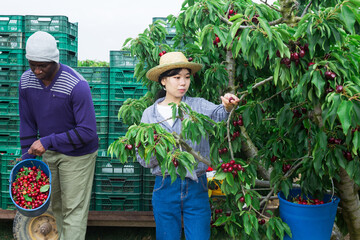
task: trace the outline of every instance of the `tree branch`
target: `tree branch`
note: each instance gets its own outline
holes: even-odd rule
[[[192,149],[177,133],[173,132],[172,134],[177,142],[178,142],[178,144],[182,146],[185,150],[191,154],[199,161],[207,165],[207,166],[211,166],[211,162],[205,158],[197,152]]]
[[[301,13],[301,17],[303,17],[305,15],[309,8],[312,3],[312,0],[310,0],[310,2],[308,4],[305,8],[302,14]]]
[[[270,8],[276,11],[281,12],[280,10],[267,3],[267,0],[263,1],[264,0],[261,0],[261,2],[268,6]]]

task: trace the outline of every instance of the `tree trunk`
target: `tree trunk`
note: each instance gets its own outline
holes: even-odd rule
[[[360,209],[359,196],[357,190],[357,186],[347,173],[345,169],[341,168],[340,167],[339,174],[341,178],[341,181],[336,183],[341,201],[340,202],[340,206],[342,209],[343,216],[348,228],[351,240],[360,240]]]
[[[242,136],[247,140],[244,142],[242,142],[242,151],[247,158],[252,158],[258,155],[258,150],[247,133],[245,127],[241,127],[241,132]],[[235,69],[235,64],[231,50],[227,50],[226,57],[227,70],[229,79],[229,81],[228,85],[234,94],[235,94],[235,81],[234,77]],[[270,171],[266,170],[262,165],[258,165],[258,173],[260,177],[264,180],[270,180]]]

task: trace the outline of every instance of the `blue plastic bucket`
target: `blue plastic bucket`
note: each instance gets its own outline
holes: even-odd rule
[[[30,217],[35,217],[40,215],[44,213],[48,208],[50,203],[51,189],[51,173],[49,168],[47,164],[46,165],[43,161],[36,159],[27,159],[20,162],[14,166],[11,172],[10,177],[9,191],[10,197],[12,201],[16,207],[19,212],[25,216]],[[11,192],[12,184],[16,178],[16,176],[19,170],[23,167],[32,167],[34,166],[41,169],[49,178],[50,185],[48,197],[45,202],[44,204],[43,204],[39,207],[35,209],[27,209],[23,208],[16,204],[12,196],[12,190]]]
[[[331,237],[332,230],[335,219],[337,208],[340,198],[333,196],[332,200],[330,203],[331,195],[327,194],[324,195],[324,204],[316,205],[302,205],[297,203],[293,203],[286,200],[283,193],[279,191],[278,195],[279,199],[279,206],[280,216],[283,221],[289,225],[292,234],[292,238],[286,234],[285,235],[284,240],[329,240]],[[287,199],[291,199],[295,197],[301,196],[301,189],[292,189]],[[305,195],[301,197],[308,200]],[[309,196],[307,197],[311,198],[313,197]]]

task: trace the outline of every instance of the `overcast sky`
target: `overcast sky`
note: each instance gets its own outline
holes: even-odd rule
[[[7,1],[3,0],[0,5],[0,15],[63,15],[68,17],[70,22],[78,22],[78,60],[84,60],[88,59],[109,62],[110,50],[120,50],[125,40],[129,37],[135,37],[151,24],[153,17],[165,17],[170,14],[177,15],[179,14],[183,0],[121,0],[86,0],[73,0],[51,1],[27,0]],[[256,3],[261,1],[255,0]],[[273,0],[267,2],[273,2]]]

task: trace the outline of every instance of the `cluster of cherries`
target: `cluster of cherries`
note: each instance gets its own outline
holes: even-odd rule
[[[215,38],[213,42],[213,43],[217,48],[218,44],[219,42],[220,44],[220,39],[217,34],[215,34]]]
[[[12,198],[17,205],[25,209],[34,209],[38,208],[44,204],[48,197],[50,185],[48,176],[39,168],[34,166],[32,167],[26,167],[20,168],[17,174],[16,173],[16,178],[14,182],[12,182],[11,189]]]
[[[167,53],[164,49],[163,51],[159,53],[159,55],[160,57]]]
[[[316,198],[312,199],[304,199],[300,197],[302,196],[298,196],[288,200],[287,201],[294,203],[305,205],[317,205],[324,204],[324,201],[320,200]]]
[[[222,163],[221,166],[221,170],[222,168],[223,172],[228,173],[232,173],[234,177],[238,175],[238,171],[240,171],[244,172],[246,170],[240,165],[242,164],[236,164],[235,160],[230,160],[230,162],[228,163]]]
[[[308,51],[308,44],[303,45],[305,46],[301,46],[300,44],[299,49],[301,49],[297,52],[295,51],[291,52],[290,59],[286,57],[282,58],[281,60],[281,64],[283,64],[290,68],[292,60],[294,62],[296,66],[298,65],[300,60],[299,59],[304,57]],[[279,49],[276,53],[277,57],[281,57],[281,56]]]
[[[288,172],[291,168],[291,164],[288,164],[284,163],[282,167],[282,169],[283,173],[284,173]]]
[[[294,109],[292,110],[293,114],[293,118],[301,118],[302,116],[302,114],[306,114],[307,113],[307,109],[305,108],[302,108],[298,109]]]

